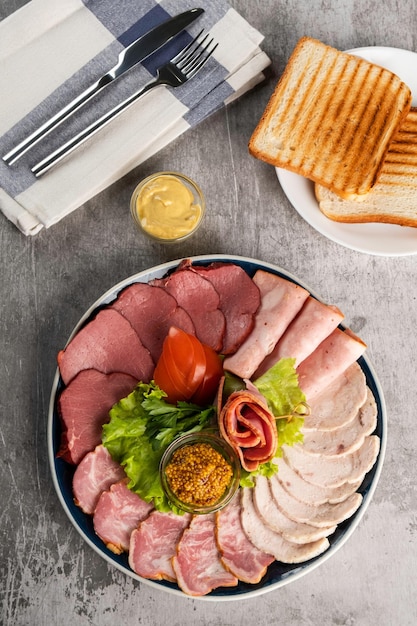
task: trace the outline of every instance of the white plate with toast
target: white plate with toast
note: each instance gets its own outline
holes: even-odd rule
[[[351,249],[365,253],[383,256],[403,256],[417,254],[417,228],[378,223],[352,224],[337,222],[326,217],[320,210],[314,192],[314,183],[299,175],[284,169],[276,168],[278,178],[284,192],[291,203],[300,215],[316,230],[329,239]],[[417,75],[415,71],[417,64],[417,54],[406,50],[386,47],[364,47],[346,51],[386,68],[398,75],[411,89],[413,96],[412,106],[417,107]]]

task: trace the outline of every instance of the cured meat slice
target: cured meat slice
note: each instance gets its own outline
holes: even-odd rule
[[[75,503],[87,514],[92,514],[95,509],[101,493],[109,489],[111,485],[127,477],[121,465],[113,460],[108,450],[103,445],[99,445],[85,456],[77,467],[73,477],[73,491]]]
[[[330,384],[364,353],[366,348],[366,344],[349,330],[343,331],[337,328],[298,366],[297,370],[299,385],[305,394],[308,402],[317,396],[326,386]]]
[[[129,549],[130,539],[131,534],[141,521],[147,517],[153,508],[153,504],[145,502],[136,494],[128,489],[127,485],[128,479],[124,479],[112,485],[108,491],[104,491],[100,496],[95,509],[93,518],[94,528],[96,533],[104,542],[109,549],[117,555]]]
[[[286,461],[285,457],[281,457],[278,461],[279,470],[278,477],[285,490],[298,500],[307,504],[316,506],[327,503],[335,504],[344,500],[356,491],[362,482],[362,477],[353,483],[344,483],[338,487],[323,487],[309,483],[293,470]]]
[[[365,475],[373,466],[376,461],[379,452],[380,444],[379,436],[371,435],[365,438],[363,445],[359,449],[352,453],[341,457],[325,457],[327,456],[316,457],[303,452],[303,448],[297,444],[292,446],[286,445],[282,446],[286,460],[295,471],[305,480],[310,483],[324,487],[338,487],[346,482],[355,483],[361,478],[363,479]]]
[[[355,418],[346,425],[336,430],[330,431],[309,431],[304,434],[303,448],[304,452],[315,455],[323,455],[333,457],[342,456],[353,452],[361,447],[366,436],[370,435],[375,429],[377,422],[377,409],[374,397],[369,387],[367,393],[367,399],[364,404],[359,410]]]
[[[175,326],[194,336],[195,331],[193,322],[187,312],[179,306],[175,298],[162,288],[145,283],[133,283],[120,292],[116,300],[110,306],[118,311],[128,320],[139,337],[142,343],[149,351],[155,364],[161,355],[163,342],[171,326]]]
[[[202,596],[221,586],[236,586],[238,582],[236,576],[226,570],[221,561],[215,537],[215,514],[207,514],[206,515],[194,516],[188,528],[184,531],[177,548],[177,554],[173,558],[172,563],[179,587],[187,594],[193,596]]]
[[[146,579],[176,581],[176,576],[172,566],[172,559],[176,553],[177,545],[185,529],[190,524],[191,514],[177,515],[172,513],[153,510],[147,518],[140,523],[137,529],[133,530],[130,540],[129,557],[129,564],[133,571]]]
[[[353,420],[357,414],[361,406],[365,403],[367,396],[366,378],[360,366],[355,362],[349,367],[310,402],[310,414],[304,418],[303,431],[326,430],[331,431],[343,427]]]
[[[186,310],[194,323],[196,338],[219,353],[222,347],[226,324],[225,316],[220,309],[220,297],[212,283],[196,272],[179,269],[166,278],[153,280],[150,284],[162,287],[175,298],[179,306]]]
[[[316,349],[321,342],[342,322],[344,316],[338,308],[332,305],[327,305],[319,301],[312,296],[309,296],[304,303],[299,313],[289,325],[269,356],[267,356],[261,364],[256,373],[255,379],[263,374],[282,358],[290,357],[295,359],[295,365],[297,366]]]
[[[216,514],[217,542],[221,556],[221,560],[226,569],[236,576],[240,580],[249,583],[254,584],[258,583],[266,572],[268,566],[274,561],[274,557],[259,550],[249,541],[242,527],[241,518],[240,491],[238,491],[233,500]]]
[[[277,446],[277,432],[275,418],[271,413],[264,398],[260,394],[247,390],[241,390],[231,394],[221,411],[218,419],[220,432],[223,436],[239,455],[242,466],[248,471],[255,471],[260,463],[265,463],[272,459],[275,454]]]
[[[288,326],[300,310],[309,294],[306,290],[292,282],[276,275],[259,269],[252,279],[259,289],[261,297],[261,303],[255,318],[255,324],[251,333],[235,354],[227,357],[224,362],[224,369],[249,380],[267,355],[269,355]]]
[[[362,502],[362,496],[358,493],[354,493],[340,503],[334,504],[325,504],[314,506],[301,502],[289,494],[285,489],[279,480],[278,475],[274,475],[270,480],[270,489],[275,502],[282,513],[295,521],[320,528],[324,528],[338,524],[352,516],[357,510]]]
[[[81,371],[87,369],[96,369],[104,373],[119,372],[129,374],[139,381],[149,382],[153,374],[154,366],[150,353],[143,345],[129,322],[118,311],[110,309],[103,309],[76,334],[64,350],[60,351],[58,355],[58,363],[62,379],[66,385]]]
[[[261,475],[257,476],[253,496],[253,500],[256,510],[263,522],[273,530],[281,534],[283,538],[294,543],[303,544],[316,541],[333,533],[336,529],[336,523],[318,527],[311,525],[308,521],[300,522],[289,517],[278,505],[272,494],[270,485],[272,481]]]
[[[283,538],[281,534],[276,532],[264,523],[257,512],[253,502],[253,488],[243,488],[242,493],[242,526],[250,541],[260,550],[268,554],[272,554],[276,560],[285,563],[301,563],[313,558],[323,553],[330,545],[327,538],[323,538],[316,541],[304,544],[298,544],[290,542]]]
[[[105,374],[96,370],[89,369],[80,371],[62,392],[58,400],[58,410],[62,423],[62,443],[58,456],[70,463],[78,464],[88,451],[92,450],[101,443],[102,431],[103,424],[109,422],[109,412],[113,405],[126,396],[135,388],[138,380],[127,374],[119,373]]]
[[[225,315],[226,325],[221,352],[226,355],[234,353],[247,337],[253,328],[255,316],[261,301],[259,289],[249,275],[238,265],[226,263],[213,263],[207,267],[199,266],[189,266],[190,270],[197,272],[212,283],[220,298],[219,307]]]

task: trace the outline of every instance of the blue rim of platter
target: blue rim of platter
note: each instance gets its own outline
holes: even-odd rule
[[[387,425],[386,407],[382,390],[372,365],[366,355],[357,360],[365,375],[367,383],[375,398],[377,409],[377,424],[374,434],[378,435],[381,443],[378,457],[374,466],[365,477],[358,491],[363,497],[362,504],[352,517],[338,525],[336,531],[329,537],[330,547],[323,554],[301,564],[289,565],[275,561],[269,566],[266,574],[258,584],[250,584],[239,581],[236,587],[219,588],[207,595],[191,599],[211,601],[230,601],[255,597],[279,588],[297,580],[322,564],[346,543],[362,519],[375,491],[382,469],[386,447]],[[85,514],[74,503],[72,493],[72,479],[75,468],[57,456],[61,441],[61,425],[57,410],[57,400],[63,385],[57,368],[51,391],[48,420],[48,454],[54,485],[59,499],[69,519],[83,538],[101,557],[127,575],[140,582],[176,595],[188,598],[174,582],[146,580],[133,572],[128,563],[128,554],[116,555],[110,551],[94,532],[92,516]],[[121,289],[134,282],[147,282],[152,279],[162,277],[176,269],[182,259],[159,265],[131,276],[110,289],[87,310],[74,329],[68,341],[80,330],[99,309],[114,300]],[[190,257],[193,264],[206,265],[215,262],[228,262],[238,264],[251,276],[259,269],[265,270],[292,281],[308,290],[315,298],[320,299],[312,290],[291,274],[275,265],[244,257],[218,254]]]

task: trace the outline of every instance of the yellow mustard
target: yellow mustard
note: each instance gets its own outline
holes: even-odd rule
[[[148,180],[139,190],[136,200],[136,209],[139,220],[143,229],[152,236],[162,239],[169,240],[177,239],[185,236],[192,232],[199,222],[202,214],[202,207],[189,187],[179,178],[172,174],[161,174]]]

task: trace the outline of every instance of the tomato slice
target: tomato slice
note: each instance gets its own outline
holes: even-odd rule
[[[177,387],[177,382],[173,378],[172,373],[169,368],[167,368],[165,360],[162,354],[154,371],[154,381],[167,395],[166,401],[174,405],[179,400],[184,400],[184,390],[179,384]]]
[[[223,375],[223,369],[222,362],[218,354],[208,346],[203,344],[206,360],[206,368],[203,380],[194,394],[191,399],[195,403],[201,405],[208,404],[213,401],[217,391],[220,380]]]

